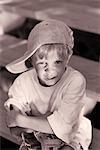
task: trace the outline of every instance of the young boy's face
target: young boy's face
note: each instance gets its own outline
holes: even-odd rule
[[[41,84],[47,86],[52,86],[56,84],[61,78],[64,72],[65,72],[66,64],[66,60],[64,58],[60,58],[58,55],[57,51],[50,51],[45,59],[45,57],[42,58],[44,59],[41,59],[38,57],[35,62],[35,67],[37,74],[37,75],[39,79]]]

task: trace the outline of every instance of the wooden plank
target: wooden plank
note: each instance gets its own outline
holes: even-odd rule
[[[0,38],[0,64],[1,66],[5,66],[7,64],[23,55],[23,54],[26,50],[27,46],[26,47],[27,41],[28,40],[22,40],[9,35],[1,35]]]
[[[21,15],[35,19],[42,20],[50,18],[54,19],[58,19],[63,21],[69,25],[71,27],[82,30],[94,33],[100,34],[100,3],[99,1],[93,2],[95,1],[91,1],[94,3],[88,2],[88,4],[85,0],[85,2],[76,0],[77,1],[70,0],[72,1],[61,0],[63,1],[57,0],[59,1],[53,0],[38,0],[34,2],[35,1],[29,0],[28,1],[24,0],[26,1],[24,3],[14,4],[4,5],[0,6],[0,9],[3,10],[9,11],[20,14]]]
[[[93,138],[91,146],[91,149],[89,150],[100,150],[100,130],[93,128]]]

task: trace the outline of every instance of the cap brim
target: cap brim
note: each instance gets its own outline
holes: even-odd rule
[[[16,60],[7,65],[6,66],[7,70],[10,71],[10,72],[15,74],[24,72],[24,71],[28,70],[28,69],[25,64],[25,62],[28,58],[32,56],[41,45],[39,45],[35,50],[27,51],[26,52],[23,56]]]

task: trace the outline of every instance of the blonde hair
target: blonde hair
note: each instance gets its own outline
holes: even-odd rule
[[[40,47],[35,53],[32,57],[33,57],[34,63],[38,57],[40,59],[47,58],[49,52],[53,51],[57,51],[58,57],[63,59],[67,59],[68,55],[70,55],[72,52],[73,51],[69,49],[67,45],[62,44],[58,43],[53,43],[55,44],[45,44]],[[25,64],[28,68],[32,67],[32,62],[30,57],[25,63]]]

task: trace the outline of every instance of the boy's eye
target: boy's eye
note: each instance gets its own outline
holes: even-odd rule
[[[38,65],[43,65],[44,63],[43,62],[39,62]]]
[[[45,63],[42,61],[37,61],[36,64],[39,65],[43,65]]]
[[[46,66],[48,64],[43,62],[38,62],[37,65],[44,66]]]

